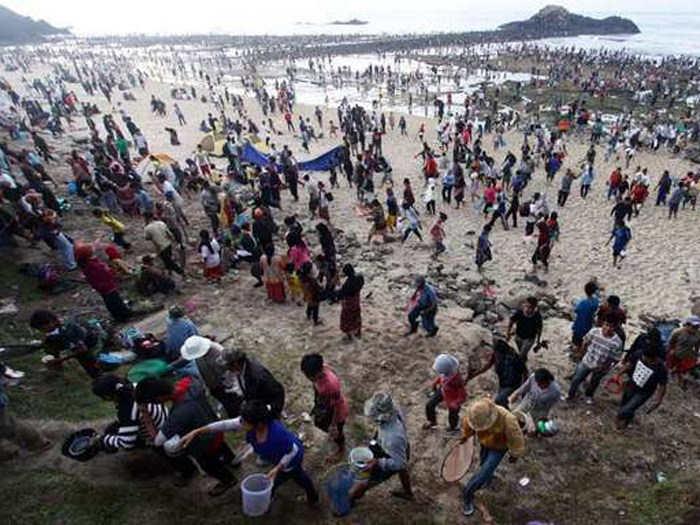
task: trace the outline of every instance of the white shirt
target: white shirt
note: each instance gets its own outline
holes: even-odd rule
[[[174,201],[177,206],[181,206],[185,203],[183,199],[177,191],[174,186],[170,181],[166,179],[163,183],[163,193],[167,195],[168,193],[172,193],[174,197]]]
[[[210,242],[213,251],[209,250],[209,248],[205,245],[202,246],[200,250],[200,254],[207,268],[214,268],[220,265],[220,247],[218,243],[214,238]]]

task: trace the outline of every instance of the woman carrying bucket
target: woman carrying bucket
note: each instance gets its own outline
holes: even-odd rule
[[[263,461],[275,465],[266,475],[273,484],[272,493],[281,485],[290,479],[294,481],[305,490],[308,503],[315,506],[320,499],[312,481],[303,468],[304,446],[298,437],[284,427],[281,422],[272,418],[270,406],[259,400],[245,401],[241,407],[241,414],[239,418],[218,421],[192,431],[183,438],[183,447],[198,435],[202,434],[224,432],[233,432],[243,429],[246,433],[246,441],[252,446],[255,453],[259,455]]]

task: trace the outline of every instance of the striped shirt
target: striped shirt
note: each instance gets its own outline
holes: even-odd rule
[[[117,408],[118,416],[118,421],[108,427],[103,436],[102,441],[105,449],[114,451],[119,450],[128,450],[143,446],[150,441],[150,436],[142,418],[138,405],[131,395],[124,395],[119,399]],[[160,429],[167,419],[168,411],[163,404],[147,404],[147,408],[156,430]]]
[[[601,328],[592,328],[584,338],[584,344],[588,344],[586,353],[582,360],[583,364],[590,368],[600,368],[610,360],[619,360],[621,356],[623,344],[618,335],[613,333],[612,337],[605,337]]]

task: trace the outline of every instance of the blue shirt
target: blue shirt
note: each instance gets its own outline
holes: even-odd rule
[[[139,207],[143,213],[151,213],[153,209],[153,199],[143,190],[141,190],[136,192],[136,197]]]
[[[622,227],[620,228],[615,228],[612,233],[614,240],[613,248],[615,251],[619,251],[625,248],[631,238],[631,232],[628,227]]]
[[[433,287],[427,284],[426,284],[423,289],[421,293],[416,306],[421,310],[432,307],[434,308],[433,312],[437,311],[437,298],[436,293]]]
[[[180,319],[170,320],[168,321],[165,345],[166,343],[166,352],[169,359],[176,359],[180,357],[180,350],[185,341],[190,337],[198,334],[196,327],[192,321],[185,317]]]
[[[579,301],[574,309],[575,315],[575,319],[572,328],[573,335],[581,338],[587,334],[593,326],[595,315],[600,304],[598,297],[592,296],[594,297],[587,297]]]
[[[289,431],[278,421],[274,420],[268,424],[268,428],[267,439],[262,443],[258,442],[254,431],[247,432],[246,440],[253,448],[254,452],[260,456],[263,460],[271,464],[276,465],[280,462],[283,456],[292,452],[294,444],[297,446],[298,451],[285,470],[288,471],[293,470],[301,466],[303,460],[304,450],[303,444],[294,434]]]

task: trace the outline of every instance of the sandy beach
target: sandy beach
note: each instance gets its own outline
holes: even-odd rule
[[[606,182],[615,166],[624,166],[624,158],[603,160],[603,146],[597,146],[596,175],[589,197],[581,200],[576,180],[565,208],[555,206],[561,173],[570,167],[578,173],[589,144],[576,136],[566,139],[567,155],[554,183],[548,187],[541,162],[525,194],[539,192],[546,195],[551,211],[558,211],[561,235],[552,252],[549,271],[533,273],[530,261],[535,242],[523,236],[523,226],[505,232],[498,222],[491,236],[494,258],[479,275],[474,262],[474,247],[485,220],[469,201],[458,211],[437,199],[437,211],[447,213],[447,251],[435,262],[428,232],[433,221],[422,205],[423,181],[416,132],[425,123],[427,142],[436,147],[435,118],[407,115],[408,137],[389,131],[383,138],[383,151],[392,164],[398,194],[404,177],[411,179],[423,223],[424,243],[412,237],[407,241],[365,243],[370,225],[357,211],[354,193],[342,176],[329,211],[335,231],[339,267],[350,261],[363,276],[363,338],[346,344],[338,327],[339,305],[321,304],[321,327],[313,327],[296,304],[271,304],[243,265],[239,275],[228,274],[220,285],[209,284],[198,274],[182,287],[182,296],[168,301],[188,303],[200,333],[233,338],[229,344],[255,355],[284,383],[287,393],[286,422],[304,437],[309,471],[320,481],[333,464],[326,436],[302,420],[313,404],[313,390],[298,370],[301,355],[317,350],[338,373],[350,398],[349,442],[358,444],[368,436],[369,424],[361,415],[363,403],[374,391],[390,392],[406,412],[413,447],[412,468],[419,504],[391,501],[384,487],[369,493],[346,523],[409,522],[408,508],[415,523],[452,523],[459,512],[459,487],[441,482],[438,468],[449,442],[455,437],[444,433],[442,410],[438,430],[428,434],[420,429],[435,356],[447,352],[459,358],[464,370],[482,366],[492,335],[487,325],[505,332],[511,311],[528,295],[540,297],[545,320],[543,337],[550,347],[530,357],[530,369],[547,366],[565,387],[573,366],[568,355],[571,300],[582,295],[584,284],[595,277],[607,294],[619,295],[628,312],[627,335],[629,342],[645,328],[644,316],[681,320],[692,312],[700,294],[700,249],[697,211],[683,210],[671,221],[666,207],[654,207],[655,191],[629,224],[633,237],[621,268],[614,267],[608,242],[613,224]],[[700,401],[672,384],[664,405],[652,415],[641,415],[642,426],[635,425],[623,439],[607,432],[619,403],[603,390],[596,405],[556,411],[561,432],[555,441],[531,440],[528,457],[520,464],[501,466],[499,491],[486,490],[490,510],[503,525],[556,516],[561,524],[568,504],[577,499],[591,512],[565,522],[570,524],[615,523],[631,525],[614,493],[604,494],[585,464],[593,461],[601,477],[622,475],[614,468],[631,461],[628,483],[641,482],[663,462],[696,473],[700,463],[693,452],[700,427]],[[138,100],[111,105],[102,97],[90,97],[75,85],[80,100],[92,102],[120,122],[119,108],[131,116],[145,134],[153,153],[166,153],[182,163],[192,155],[203,134],[197,128],[213,107],[195,100],[178,101],[188,123],[180,127],[172,111],[171,84],[147,81],[145,89],[131,90]],[[405,337],[407,304],[411,295],[413,274],[424,273],[440,297],[438,338]],[[28,460],[30,465],[46,465],[108,487],[115,470],[122,479],[135,459],[117,455],[92,463],[75,465],[54,450],[49,456]],[[698,167],[664,150],[638,152],[626,173],[633,176],[636,166],[647,167],[653,189],[665,169],[678,178]],[[323,106],[324,138],[310,143],[310,155],[301,150],[299,138],[287,133],[272,137],[278,151],[287,144],[299,161],[311,159],[337,146],[340,140],[328,137],[327,121],[337,119],[336,108]],[[90,215],[87,204],[72,198],[73,212],[64,221],[67,232],[86,241],[108,241],[107,231]],[[228,502],[236,508],[222,511],[217,502],[200,498],[205,482],[199,479],[194,487],[176,494],[199,512],[211,513],[218,523],[238,519],[240,494],[234,490]],[[313,253],[320,249],[302,189],[298,204],[283,191],[282,210],[274,212],[277,223],[292,212],[302,221]],[[85,310],[108,315],[98,296],[82,288],[65,301],[45,300],[66,315]],[[149,251],[141,219],[125,219],[134,251],[124,257],[135,267],[138,256]],[[491,134],[484,137],[484,146],[500,165],[510,149],[519,156],[523,134],[514,129],[505,134],[506,146],[494,151]],[[89,134],[81,118],[60,140],[46,139],[63,160],[74,146],[71,136]],[[268,518],[272,524],[285,520],[297,493],[282,490]],[[468,384],[469,396],[491,395],[496,388],[496,377],[489,372]],[[192,232],[210,227],[197,197],[186,204]],[[295,508],[293,523],[331,523],[330,512]],[[51,174],[59,183],[58,196],[66,196],[71,168],[64,161],[51,165]],[[72,423],[36,421],[50,436],[59,436],[76,426]],[[13,263],[45,260],[47,251],[11,251]],[[151,93],[167,102],[167,117],[153,116],[150,107]],[[263,115],[254,97],[244,97],[249,116],[259,124]],[[296,105],[294,114],[314,119],[314,106]],[[182,145],[172,147],[164,127],[176,128]],[[157,314],[145,324],[165,329],[164,314]],[[171,489],[163,477],[150,479],[167,495]],[[277,130],[287,129],[279,111],[272,116]],[[21,86],[21,73],[6,73],[12,85]],[[526,489],[515,482],[525,475],[534,480]],[[19,318],[28,316],[33,306],[19,305]],[[328,182],[328,173],[311,173],[312,179]],[[602,449],[620,454],[617,460],[604,457]],[[226,159],[215,159],[215,164],[224,172]],[[685,459],[672,459],[675,450],[685,453]],[[597,497],[602,503],[597,511],[592,503]],[[256,468],[246,463],[244,473]],[[188,260],[196,260],[193,248]],[[376,193],[384,203],[383,190]]]

